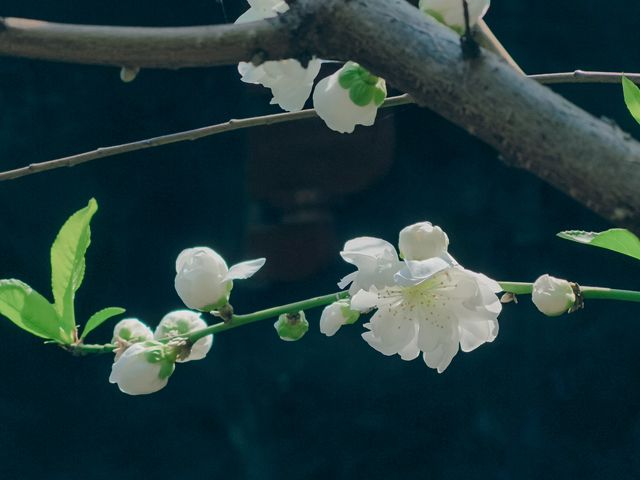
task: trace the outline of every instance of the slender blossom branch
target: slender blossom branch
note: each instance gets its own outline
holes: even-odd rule
[[[0,172],[0,181],[13,179],[58,168],[69,167],[95,160],[140,150],[186,141],[191,141],[222,133],[259,126],[264,126],[318,117],[314,109],[307,109],[296,112],[289,112],[239,119],[232,119],[223,123],[151,138],[108,147],[101,147],[91,151],[29,165],[8,171]],[[382,107],[390,107],[412,103],[412,99],[407,95],[400,95],[386,99]]]
[[[289,112],[239,119],[232,119],[223,123],[198,128],[112,146],[98,148],[94,150],[60,158],[32,164],[7,171],[0,172],[0,181],[9,180],[64,167],[70,167],[91,161],[114,156],[130,152],[186,141],[191,141],[222,133],[248,128],[271,125],[318,117],[315,109],[307,109],[297,112]],[[577,70],[572,72],[529,75],[529,77],[543,84],[580,83],[619,83],[623,75],[640,85],[640,74],[627,74],[612,72],[597,72]],[[413,99],[409,95],[405,94],[388,98],[383,104],[382,108],[404,105],[413,103]]]
[[[221,333],[233,329],[264,320],[275,318],[283,314],[294,313],[303,310],[307,310],[327,305],[340,299],[349,298],[347,290],[335,293],[316,297],[243,315],[233,315],[230,321],[221,322],[193,332],[185,336],[173,337],[177,338],[184,338],[192,344],[198,340],[208,335]],[[640,291],[635,291],[586,286],[580,287],[583,299],[593,299],[640,302]],[[75,355],[85,355],[111,353],[118,347],[113,344],[81,344],[61,346]],[[530,295],[533,288],[533,283],[517,282],[498,282],[505,293],[512,293],[518,295]]]

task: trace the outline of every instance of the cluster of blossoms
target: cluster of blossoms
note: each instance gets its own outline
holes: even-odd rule
[[[319,81],[314,90],[314,81],[320,71],[323,60],[312,57],[305,66],[295,59],[288,59],[276,61],[267,61],[257,65],[241,61],[237,67],[243,82],[255,84],[260,84],[270,89],[273,96],[271,103],[277,104],[286,111],[296,111],[301,110],[313,90],[313,105],[318,115],[332,130],[342,133],[352,133],[357,125],[370,126],[374,123],[378,109],[388,95],[385,80],[370,73],[358,64],[353,62],[348,62],[334,74]],[[464,23],[464,14],[461,0],[420,0],[420,9],[456,31],[462,32]],[[235,23],[244,23],[274,17],[289,10],[288,4],[281,0],[248,0],[250,8],[237,19]],[[486,12],[489,6],[489,0],[468,0],[470,24],[474,25]]]
[[[117,384],[122,392],[132,395],[148,394],[158,391],[167,385],[169,376],[173,373],[176,363],[204,359],[213,344],[213,335],[208,335],[191,343],[188,338],[189,334],[203,329],[208,326],[199,313],[189,310],[179,310],[167,314],[161,321],[154,332],[138,319],[124,319],[115,326],[112,342],[117,346],[110,381]],[[182,251],[176,261],[175,289],[185,305],[194,310],[209,311],[222,309],[227,305],[230,293],[233,287],[233,280],[249,278],[265,264],[265,258],[243,262],[229,268],[221,256],[207,247],[196,247]]]
[[[443,230],[426,221],[403,228],[399,236],[400,258],[393,245],[381,239],[370,237],[360,237],[347,242],[341,254],[344,260],[357,267],[357,271],[346,276],[338,285],[342,288],[349,286],[350,303],[335,304],[325,310],[323,330],[328,336],[334,334],[340,326],[354,320],[354,312],[364,313],[375,309],[370,321],[364,325],[367,330],[362,336],[369,345],[385,355],[398,355],[405,360],[413,360],[421,354],[426,364],[441,373],[446,369],[459,349],[468,352],[496,338],[498,331],[497,318],[502,306],[496,294],[502,289],[499,284],[485,276],[462,268],[448,252],[449,239]]]
[[[362,314],[373,313],[362,336],[369,345],[385,355],[398,355],[404,360],[413,360],[421,354],[426,364],[440,373],[446,369],[459,350],[467,352],[495,339],[498,333],[498,318],[502,305],[496,294],[502,290],[499,284],[484,275],[463,268],[448,252],[449,238],[441,228],[428,222],[420,222],[402,229],[399,235],[399,254],[393,245],[379,238],[361,237],[347,241],[340,256],[358,269],[338,282],[340,287],[349,290],[341,295],[347,296],[325,307],[319,322],[320,331],[327,336],[334,336],[342,326],[355,323]],[[112,343],[117,346],[110,381],[117,384],[122,392],[133,395],[153,393],[165,386],[177,363],[203,359],[211,349],[213,336],[199,313],[191,310],[177,310],[166,315],[154,331],[137,319],[124,319],[115,326]],[[265,258],[250,260],[229,267],[219,254],[207,247],[195,247],[182,251],[176,261],[175,289],[185,305],[194,310],[217,313],[228,321],[233,321],[229,298],[235,280],[249,278],[265,264]],[[576,302],[575,287],[567,281],[544,275],[533,284],[532,299],[539,310],[546,315],[555,316],[571,310]],[[310,328],[303,310],[281,314],[274,326],[280,338],[286,341],[300,340]]]
[[[112,341],[117,347],[109,381],[117,384],[122,392],[132,395],[148,394],[158,391],[167,385],[169,377],[174,371],[176,362],[186,362],[205,358],[213,343],[213,335],[209,335],[190,345],[183,336],[208,326],[198,313],[188,310],[178,310],[165,315],[154,332],[138,319],[133,318],[121,320],[115,327]]]

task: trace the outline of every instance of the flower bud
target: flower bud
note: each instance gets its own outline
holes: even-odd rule
[[[179,310],[171,312],[164,316],[155,331],[154,336],[155,340],[160,340],[176,336],[182,336],[207,327],[206,322],[202,319],[198,313],[188,310]],[[196,341],[192,346],[187,356],[183,357],[179,354],[176,361],[181,363],[184,362],[203,359],[207,354],[211,348],[213,343],[213,335],[209,335]]]
[[[406,260],[413,260],[420,261],[429,259],[435,257],[439,257],[446,253],[449,243],[448,235],[439,227],[425,221],[408,226],[401,230],[399,237],[399,247],[401,256]]]
[[[359,319],[360,313],[350,309],[350,300],[342,299],[324,308],[319,322],[320,332],[327,336],[331,336],[335,335],[342,325],[353,324]]]
[[[309,328],[309,324],[303,311],[300,311],[294,314],[282,314],[274,324],[274,326],[280,338],[285,341],[296,341],[300,339],[305,335]]]
[[[249,278],[259,270],[265,263],[264,258],[242,262],[233,266],[229,269],[224,259],[213,250],[207,247],[194,247],[182,251],[176,261],[176,268],[175,287],[178,294],[185,305],[194,310],[209,311],[219,309],[228,303],[230,292],[233,287],[232,280]]]
[[[141,342],[153,339],[153,333],[150,328],[139,320],[134,318],[128,318],[120,321],[115,325],[113,334],[112,343],[122,342],[131,343]]]
[[[330,129],[343,133],[352,133],[357,125],[372,126],[375,120],[378,108],[384,101],[387,94],[385,79],[374,76],[355,62],[347,62],[342,68],[332,75],[318,82],[313,94],[314,109]]]
[[[109,379],[110,383],[116,383],[122,392],[131,395],[140,395],[154,393],[167,385],[169,376],[173,373],[175,366],[175,350],[171,347],[155,341],[147,341],[140,343],[136,343],[129,347],[112,365],[112,371]]]
[[[566,280],[553,277],[547,274],[543,274],[533,283],[532,300],[540,312],[548,316],[558,316],[570,310],[574,305],[576,300],[576,296],[570,283]]]
[[[228,302],[229,295],[233,285],[232,281],[224,281],[228,271],[227,262],[217,253],[208,247],[197,247],[184,250],[179,254],[176,263],[175,287],[179,296],[187,307],[197,310],[213,310],[219,308]]]

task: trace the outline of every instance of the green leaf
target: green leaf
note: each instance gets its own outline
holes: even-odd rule
[[[635,120],[640,124],[640,88],[633,82],[626,77],[622,76],[622,80],[624,99],[626,105],[629,111]]]
[[[0,313],[21,328],[39,337],[53,340],[63,343],[71,343],[73,335],[62,329],[59,316],[53,305],[28,285],[16,279],[0,280]]]
[[[634,258],[640,260],[640,240],[635,234],[625,229],[615,228],[602,232],[566,231],[558,233],[558,237],[569,240],[614,251]]]
[[[119,315],[125,312],[125,309],[118,307],[108,307],[97,312],[90,317],[85,326],[82,334],[80,339],[84,339],[88,334],[99,326],[106,321],[114,316]]]
[[[59,315],[62,329],[72,337],[75,330],[74,297],[83,280],[85,269],[85,254],[90,242],[90,220],[97,210],[97,202],[92,198],[86,207],[73,214],[64,224],[58,234],[51,248],[52,285],[55,308]]]

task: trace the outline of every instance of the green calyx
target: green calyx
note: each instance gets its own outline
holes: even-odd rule
[[[350,303],[349,300],[341,300],[338,302],[341,306],[341,311],[340,309],[342,315],[345,320],[345,325],[353,324],[358,321],[360,316],[360,312],[353,310],[349,308]]]
[[[154,341],[147,341],[142,344],[145,348],[145,353],[144,351],[145,358],[149,363],[156,364],[156,363],[160,364],[159,378],[164,379],[169,377],[173,373],[178,352],[176,348]]]
[[[226,286],[226,294],[219,299],[215,302],[204,307],[199,310],[205,312],[217,311],[223,309],[229,302],[230,294],[233,287],[233,281],[229,280]]]
[[[352,62],[348,62],[342,69],[339,75],[338,80],[341,87],[349,91],[349,96],[352,102],[358,106],[364,107],[374,102],[376,106],[380,106],[384,101],[387,94],[385,79],[373,75],[356,63]]]
[[[300,339],[305,335],[309,328],[309,324],[303,311],[300,311],[296,313],[289,313],[280,315],[278,319],[274,324],[274,326],[280,338],[285,341],[296,341]]]

